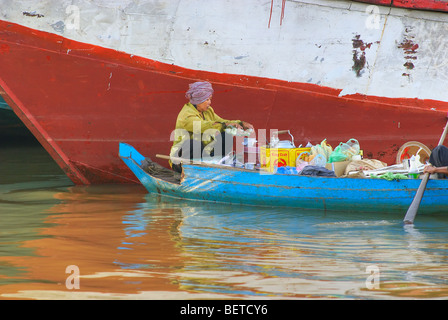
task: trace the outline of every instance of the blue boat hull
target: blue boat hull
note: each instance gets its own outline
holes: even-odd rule
[[[141,166],[144,157],[129,144],[120,143],[120,157],[132,171],[150,193],[182,199],[208,201],[260,206],[293,207],[307,209],[318,209],[336,211],[385,212],[406,212],[420,184],[420,180],[407,179],[398,181],[390,181],[379,179],[312,177],[306,176],[263,173],[259,171],[209,165],[183,164],[184,178],[180,184],[172,183],[154,177],[143,170]],[[429,180],[420,206],[419,213],[438,213],[448,211],[448,180]]]

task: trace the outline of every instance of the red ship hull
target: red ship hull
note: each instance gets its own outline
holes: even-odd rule
[[[417,9],[448,12],[448,1],[444,0],[357,0],[358,2],[362,2],[374,4],[402,8]]]
[[[252,123],[258,129],[290,129],[297,143],[317,143],[326,138],[332,146],[354,137],[359,141],[366,157],[382,160],[390,164],[394,163],[398,148],[408,141],[417,140],[431,148],[437,144],[446,120],[447,103],[430,100],[392,98],[358,95],[339,96],[340,90],[316,85],[262,78],[191,70],[88,44],[76,42],[57,35],[34,30],[8,22],[0,21],[0,93],[18,116],[75,184],[122,183],[138,183],[132,173],[118,157],[118,146],[120,141],[129,143],[140,150],[168,155],[171,145],[170,136],[180,109],[186,101],[184,95],[189,83],[199,80],[207,80],[213,83],[215,91],[213,102],[214,109],[223,117],[243,119]]]

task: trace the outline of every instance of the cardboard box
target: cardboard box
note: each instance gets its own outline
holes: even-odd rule
[[[260,147],[260,154],[259,152],[260,160],[260,166],[270,172],[274,172],[275,168],[280,167],[287,166],[296,167],[296,160],[299,155],[302,154],[301,158],[306,157],[307,153],[301,154],[304,152],[309,152],[311,148],[272,148]]]
[[[327,163],[325,167],[326,167],[326,169],[334,171],[337,177],[344,175],[345,170],[350,161],[341,161],[343,162],[339,162]]]

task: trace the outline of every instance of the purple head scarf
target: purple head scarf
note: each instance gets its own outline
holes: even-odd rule
[[[211,84],[208,82],[196,82],[189,85],[189,89],[186,93],[186,98],[189,99],[192,104],[196,105],[201,103],[208,99],[213,93],[214,91]]]

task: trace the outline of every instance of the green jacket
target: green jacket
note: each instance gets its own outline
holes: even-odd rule
[[[217,130],[222,133],[225,128],[224,122],[239,122],[239,120],[227,120],[222,118],[215,113],[212,107],[209,107],[203,114],[204,118],[202,117],[200,112],[190,103],[186,103],[178,115],[176,122],[175,130],[171,137],[173,144],[170,153],[173,157],[177,152],[184,140],[196,138],[200,137],[205,146],[206,145],[213,141],[213,133]]]

